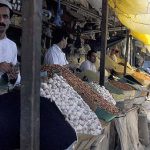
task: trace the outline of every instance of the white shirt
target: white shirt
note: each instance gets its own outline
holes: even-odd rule
[[[63,66],[63,65],[67,65],[68,64],[68,60],[67,62],[65,54],[59,47],[59,45],[58,47],[55,43],[51,48],[50,47],[45,56],[44,63],[47,64],[57,64]]]
[[[96,70],[96,68],[95,64],[91,62],[88,60],[85,61],[81,64],[80,69],[83,71],[90,70],[94,72],[98,72]]]
[[[17,48],[15,43],[6,37],[5,38],[0,40],[0,63],[4,62],[11,63],[14,65],[17,63]],[[4,73],[0,72],[0,78],[1,76],[1,75]]]

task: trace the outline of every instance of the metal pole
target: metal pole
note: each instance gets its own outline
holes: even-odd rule
[[[22,45],[21,58],[22,62],[21,73],[22,79],[21,84],[22,82],[21,91],[21,118],[20,137],[20,149],[23,150],[39,150],[40,144],[40,91],[40,63],[41,41],[41,25],[42,19],[41,21],[42,5],[42,0],[24,0],[23,3],[23,32],[22,41],[23,39]]]
[[[124,71],[124,75],[125,77],[126,73],[128,58],[129,46],[129,30],[127,30],[127,35],[126,48],[125,58]]]
[[[100,78],[99,82],[101,86],[104,86],[105,78],[105,59],[107,44],[107,40],[108,24],[108,0],[103,0],[102,3],[102,16],[101,31],[101,49],[100,64]]]

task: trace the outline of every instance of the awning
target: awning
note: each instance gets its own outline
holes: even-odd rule
[[[109,0],[109,5],[113,8],[116,13],[116,14],[123,25],[124,25],[131,30],[131,35],[141,41],[146,45],[150,45],[150,0],[130,0],[132,1],[126,0]]]

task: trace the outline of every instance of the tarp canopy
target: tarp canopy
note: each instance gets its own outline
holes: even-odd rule
[[[118,14],[118,17],[121,22],[127,27],[131,30],[136,31],[134,32],[139,32],[145,34],[150,34],[150,14],[142,14],[138,15],[126,14]]]
[[[137,32],[131,31],[131,35],[137,39],[141,41],[146,45],[150,45],[150,34],[144,34]]]
[[[122,23],[123,24],[131,30],[131,35],[141,41],[146,45],[148,46],[148,50],[150,51],[149,47],[150,45],[150,0],[131,0],[133,1],[127,0],[109,0],[109,4],[114,10],[119,19]]]
[[[138,14],[145,14],[150,13],[150,0],[109,0],[109,5],[114,9],[116,13],[131,14],[137,15]]]

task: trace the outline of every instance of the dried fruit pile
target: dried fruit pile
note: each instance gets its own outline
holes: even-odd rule
[[[65,68],[58,65],[45,65],[42,69],[42,71],[46,71],[48,72],[48,76],[51,77],[53,73],[57,73],[61,75],[66,79],[70,86],[71,85],[74,89],[74,90],[78,92],[78,93],[83,99],[90,107],[93,111],[95,111],[97,107],[103,108],[104,109],[109,112],[114,114],[118,113],[118,108],[112,104],[108,102],[101,96],[96,92],[88,85],[86,84],[80,79],[73,74],[70,70]]]
[[[122,90],[129,91],[136,90],[134,88],[129,85],[125,83],[119,82],[120,81],[109,80],[109,83],[116,87],[117,88],[121,89]]]

